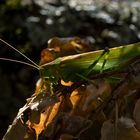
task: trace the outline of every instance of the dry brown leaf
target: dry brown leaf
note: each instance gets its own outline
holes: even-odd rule
[[[17,119],[19,120],[15,120],[12,125],[8,128],[8,130],[6,134],[3,138],[3,140],[20,140],[18,139],[23,140],[35,140],[36,138],[35,132],[27,127],[25,124],[23,124],[21,119]]]
[[[40,121],[40,115],[41,115],[39,111],[33,110],[30,112],[29,119],[31,123],[36,123],[37,125]]]
[[[136,128],[140,131],[140,99],[138,99],[135,105],[134,111],[133,114],[134,120],[136,124]]]
[[[45,127],[44,128],[44,124],[46,121],[47,116],[46,113],[41,113],[40,118],[40,120],[39,124],[35,124],[35,123],[30,126],[35,129],[36,135],[38,139],[39,134],[43,131]]]
[[[44,49],[41,53],[41,58],[40,65],[53,61],[56,57],[54,52],[48,50],[48,48]]]
[[[62,80],[61,79],[61,84],[65,86],[70,86],[74,83],[71,81],[65,82]]]
[[[97,84],[98,84],[98,88],[94,85],[92,84],[88,85],[85,92],[87,95],[86,99],[83,106],[83,111],[89,112],[90,111],[91,111],[96,108],[98,99],[98,97],[102,97],[102,95],[104,99],[107,95],[109,95],[111,91],[111,90],[110,86],[108,82],[103,80],[99,80]],[[100,100],[102,100],[101,98]]]
[[[117,140],[140,140],[140,132],[134,127],[134,123],[132,119],[131,121],[131,119],[122,117],[121,119],[120,117],[117,127]],[[101,140],[114,140],[115,136],[115,132],[114,134],[115,130],[114,125],[111,121],[112,120],[108,120],[104,122],[101,130]]]
[[[83,40],[78,37],[66,38],[61,38],[56,37],[52,38],[52,39],[48,41],[48,48],[54,49],[55,47],[55,49],[58,48],[60,49],[59,54],[59,56],[63,56],[70,55],[78,53],[86,52],[92,50],[92,48],[87,41]]]
[[[47,128],[47,126],[51,121],[52,123],[52,121],[58,113],[63,99],[61,97],[59,98],[61,98],[60,101],[61,102],[56,103],[52,108],[50,113],[48,117],[48,119],[45,125],[46,125]]]
[[[127,140],[125,139],[130,140],[140,140],[140,133],[134,126],[134,121],[128,118],[121,117],[118,123],[118,140]]]
[[[36,88],[35,93],[39,93],[41,90],[43,86],[43,81],[41,77],[36,83]]]
[[[59,139],[60,140],[73,140],[74,138],[72,135],[68,134],[62,134]]]
[[[74,90],[71,94],[70,99],[73,106],[74,109],[78,103],[78,101],[79,101],[81,96],[78,90]]]
[[[61,38],[55,37],[51,39],[48,42],[48,47],[41,52],[41,58],[40,65],[43,64],[53,61],[55,58],[64,56],[71,55],[79,53],[87,52],[92,50],[93,49],[87,42],[83,40],[78,37],[68,38]]]
[[[35,129],[36,134],[37,138],[41,132],[46,128],[47,128],[48,125],[52,122],[54,118],[57,114],[59,112],[59,108],[61,104],[62,100],[61,98],[60,101],[61,102],[56,103],[53,105],[51,105],[48,107],[46,109],[42,114],[41,112],[40,119],[40,120],[38,124],[34,123],[28,121],[27,123],[30,127]]]
[[[113,140],[113,133],[114,125],[111,120],[108,120],[104,122],[102,126],[101,133],[101,140]]]
[[[95,88],[95,85],[91,84],[89,85],[87,85],[87,87],[85,91],[85,92],[87,96],[85,99],[85,101],[83,105],[82,110],[88,112],[89,110],[89,106],[91,108],[96,106],[96,100],[99,95],[97,93],[98,90],[96,86]]]
[[[81,87],[75,90],[71,93],[70,100],[72,104],[72,109],[70,114],[73,115],[78,115],[83,116],[84,114],[83,110],[82,112],[82,107],[84,100],[86,96],[85,91],[85,87]]]
[[[82,86],[79,88],[75,90],[71,93],[70,100],[72,104],[73,108],[71,112],[71,114],[80,115],[84,116],[89,114],[85,112],[90,112],[96,108],[99,104],[100,100],[99,102],[98,97],[100,97],[104,100],[109,95],[111,91],[110,85],[107,81],[101,80],[97,83],[98,85],[98,89],[94,84],[90,84],[86,86]]]
[[[62,131],[63,133],[67,133],[69,134],[76,135],[79,131],[80,133],[80,130],[85,128],[89,125],[90,121],[85,119],[85,118],[80,116],[74,115],[65,114],[65,116],[63,118],[63,122]]]
[[[59,48],[63,45],[62,41],[60,41],[60,38],[56,37],[52,37],[54,38],[49,39],[48,44],[48,48],[52,49]]]

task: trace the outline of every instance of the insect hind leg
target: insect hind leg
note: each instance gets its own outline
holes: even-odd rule
[[[105,57],[105,58],[102,65],[100,72],[100,74],[103,70],[108,58],[109,54],[109,49],[106,47],[102,53],[98,58],[98,59],[93,62],[86,70],[83,75],[86,76],[88,76],[92,71],[95,66],[104,55]]]
[[[103,72],[105,65],[109,56],[109,50],[107,46],[104,51],[105,51],[104,55],[104,59],[100,72],[101,74]]]

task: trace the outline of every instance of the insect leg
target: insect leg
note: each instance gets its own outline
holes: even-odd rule
[[[102,67],[100,71],[100,73],[102,73],[104,69],[104,67],[106,63],[109,56],[109,49],[107,48],[105,48],[106,53],[105,54],[105,58],[103,62]]]
[[[86,70],[82,75],[87,76],[90,74],[95,66],[104,55],[106,54],[106,57],[109,57],[108,56],[109,49],[104,49],[104,50],[97,60],[94,61]],[[106,62],[106,60],[107,58],[105,60],[105,61],[104,61],[101,69],[103,69],[104,66]]]

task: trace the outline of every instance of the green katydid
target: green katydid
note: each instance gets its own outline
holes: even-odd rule
[[[50,85],[50,89],[52,89],[54,85],[58,84],[59,80],[62,79],[62,80],[67,82],[68,81],[77,82],[79,81],[81,77],[85,77],[89,75],[90,74],[98,74],[101,72],[108,71],[112,69],[120,69],[125,68],[129,65],[128,63],[135,58],[140,58],[140,43],[130,44],[132,45],[127,45],[109,49],[108,51],[102,50],[94,51],[80,54],[67,56],[63,57],[60,57],[51,62],[42,65],[38,65],[14,47],[12,46],[8,43],[1,39],[0,40],[5,44],[13,49],[24,57],[32,63],[28,63],[16,60],[4,58],[0,58],[1,60],[5,60],[12,61],[28,65],[35,68],[39,70],[40,76],[44,79],[46,83]]]
[[[129,62],[135,58],[140,58],[140,43],[134,43],[136,44],[127,45],[109,49],[109,51],[100,50],[96,51],[90,52],[74,55],[64,57],[60,57],[49,63],[47,63],[41,66],[42,69],[43,67],[43,75],[44,75],[52,82],[57,82],[60,78],[64,80],[65,81],[71,81],[75,82],[75,81],[79,80],[79,76],[76,75],[81,75],[86,76],[89,74],[97,74],[101,72],[106,71],[113,69],[124,69],[127,67],[124,65],[129,65]],[[105,51],[105,55],[103,55],[104,53]],[[104,63],[105,61],[106,59],[106,63]]]

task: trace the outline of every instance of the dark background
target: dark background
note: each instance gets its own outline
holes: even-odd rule
[[[51,38],[55,36],[62,37],[66,37],[79,36],[88,39],[94,46],[98,48],[111,47],[138,42],[140,41],[140,2],[135,0],[132,1],[118,0],[54,0],[0,0],[0,37],[14,46],[34,61],[34,62],[39,63],[40,57],[40,53],[42,49],[47,47],[47,41]],[[38,71],[30,67],[15,63],[11,62],[4,61],[0,61],[0,139],[6,131],[9,124],[11,124],[18,110],[26,103],[26,99],[31,96],[34,92],[36,82],[39,77]],[[1,42],[0,43],[0,57],[3,57],[17,59],[22,61],[26,61],[22,56],[11,49]]]

